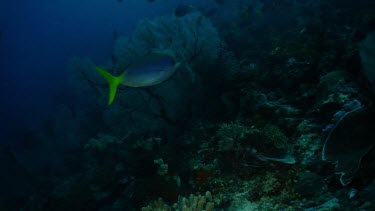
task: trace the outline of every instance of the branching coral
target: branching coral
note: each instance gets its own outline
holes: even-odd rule
[[[222,151],[226,151],[231,150],[238,145],[240,140],[246,138],[246,135],[250,133],[251,129],[241,124],[237,123],[225,123],[221,124],[219,129],[217,132],[217,136],[219,140],[219,150]]]
[[[160,198],[157,200],[152,202],[146,207],[142,207],[141,211],[167,211],[171,210],[167,204]]]
[[[212,201],[212,197],[211,192],[207,191],[204,196],[191,194],[188,198],[183,197],[179,199],[178,203],[174,204],[173,208],[179,211],[213,211],[214,205]]]
[[[212,198],[212,194],[208,191],[207,191],[204,196],[191,194],[188,198],[186,197],[179,197],[179,199],[177,203],[173,204],[173,206],[169,206],[160,198],[157,200],[150,203],[151,204],[146,207],[142,207],[142,211],[168,211],[172,210],[179,211],[213,211],[214,207],[213,199]]]

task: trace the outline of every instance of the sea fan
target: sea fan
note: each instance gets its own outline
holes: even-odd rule
[[[115,70],[122,70],[132,63],[139,59],[141,59],[153,49],[169,50],[173,52],[177,61],[181,61],[194,66],[213,63],[217,57],[219,52],[220,40],[218,32],[209,19],[197,12],[180,18],[172,16],[164,16],[149,20],[144,20],[139,23],[134,33],[129,37],[120,37],[116,42],[114,51],[115,61]]]

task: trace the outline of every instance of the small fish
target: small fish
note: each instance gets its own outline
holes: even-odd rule
[[[171,77],[179,67],[180,67],[181,63],[175,61],[172,53],[165,51],[158,51],[154,50],[148,57],[137,64],[132,65],[129,69],[125,70],[122,74],[118,76],[114,76],[102,68],[97,66],[96,65],[96,70],[105,78],[109,85],[109,94],[108,105],[111,105],[113,103],[116,93],[117,89],[120,84],[131,87],[143,87],[156,85],[161,83],[165,81]]]

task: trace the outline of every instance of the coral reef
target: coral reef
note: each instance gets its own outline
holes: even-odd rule
[[[374,88],[365,83],[373,77],[370,66],[374,63],[368,48],[372,47],[373,33],[357,48],[360,41],[369,31],[362,28],[371,22],[357,17],[358,13],[341,1],[245,1],[239,0],[224,4],[246,5],[233,11],[241,11],[235,19],[210,22],[209,15],[193,12],[183,17],[163,16],[141,21],[131,36],[118,38],[115,43],[113,57],[107,67],[113,74],[118,73],[154,49],[170,50],[185,66],[163,84],[145,88],[120,88],[117,101],[110,107],[104,107],[106,88],[93,70],[94,63],[87,59],[77,59],[71,62],[73,96],[78,104],[61,106],[50,122],[47,132],[37,135],[60,143],[55,145],[73,151],[65,160],[71,171],[54,179],[45,190],[35,192],[23,209],[36,207],[42,210],[159,210],[264,210],[374,210],[375,158],[374,137]],[[357,8],[365,8],[361,0]],[[352,20],[336,17],[356,17]],[[261,8],[255,12],[254,5]],[[361,73],[361,60],[364,69]]]

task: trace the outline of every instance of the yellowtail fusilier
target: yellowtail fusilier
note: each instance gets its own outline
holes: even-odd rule
[[[162,51],[154,50],[142,60],[133,65],[118,76],[114,76],[102,68],[97,66],[96,65],[96,70],[105,78],[109,85],[109,94],[108,105],[112,104],[116,95],[117,88],[120,84],[131,87],[141,87],[152,86],[163,82],[172,76],[181,63],[175,61],[173,54],[169,51]]]

